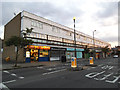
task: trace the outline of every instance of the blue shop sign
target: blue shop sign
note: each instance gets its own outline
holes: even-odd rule
[[[67,51],[74,51],[75,49],[73,48],[67,48]],[[84,49],[77,49],[75,50],[78,51],[84,51]]]

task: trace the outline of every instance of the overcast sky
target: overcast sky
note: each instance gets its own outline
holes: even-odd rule
[[[112,46],[113,47],[118,45],[118,1],[120,0],[29,0],[29,3],[28,0],[6,0],[2,0],[2,13],[1,11],[2,16],[0,20],[2,20],[2,22],[0,25],[0,37],[3,38],[4,36],[4,25],[14,17],[14,13],[18,14],[20,12],[24,10],[38,15],[53,21],[71,28],[73,28],[73,17],[76,17],[76,30],[80,31],[87,34],[91,36],[93,35],[93,31],[96,30],[95,35],[96,38],[109,42]],[[1,3],[0,5],[1,7]]]

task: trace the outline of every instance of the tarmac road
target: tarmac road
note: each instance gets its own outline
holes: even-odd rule
[[[59,65],[47,67],[35,67],[18,69],[8,70],[3,70],[2,76],[3,74],[3,80],[2,84],[6,87],[9,89],[7,90],[12,90],[12,88],[118,88],[120,84],[120,71],[118,60],[117,58],[108,58],[110,59],[96,60],[95,60],[94,64],[98,65],[96,67],[92,67],[84,66],[90,63],[88,62],[90,61],[82,61],[78,62],[78,66],[86,67],[84,70],[74,71],[67,69],[70,68],[70,63],[66,63]]]

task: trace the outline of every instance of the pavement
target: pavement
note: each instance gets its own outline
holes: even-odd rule
[[[65,62],[57,61],[53,61],[39,62],[25,63],[26,62],[22,63],[17,63],[17,67],[13,66],[15,65],[15,62],[5,62],[7,61],[2,62],[2,67],[0,67],[0,71],[3,70],[9,70],[13,69],[26,68],[32,67],[43,66],[41,67],[45,66],[43,67],[48,67],[56,65],[59,65],[67,63],[72,63],[70,62],[72,61],[68,60]],[[81,59],[77,61],[81,62],[88,61],[89,63],[89,59]]]
[[[3,64],[2,63],[2,68],[0,68],[0,70],[9,70],[14,69],[25,68],[32,67],[43,66],[48,67],[46,66],[50,67],[48,66],[58,65],[62,63],[63,62],[57,61],[50,61],[46,62],[39,62],[25,63],[18,63],[16,68],[14,65],[16,64],[12,63],[8,63],[10,62]]]

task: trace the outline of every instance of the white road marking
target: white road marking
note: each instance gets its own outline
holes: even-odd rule
[[[36,67],[42,69],[44,67]]]
[[[15,76],[17,77],[17,75],[13,73],[13,74],[10,75]]]
[[[10,90],[7,86],[2,83],[0,83],[0,89],[2,90],[2,88],[5,88],[5,90]]]
[[[55,68],[51,68],[45,69],[51,71],[51,70],[62,69],[66,67],[57,67]]]
[[[104,64],[101,64],[97,66],[102,66]]]
[[[19,77],[19,79],[23,79],[25,77]]]
[[[89,68],[86,70],[91,70],[93,68]]]
[[[9,73],[8,71],[4,71],[2,72]]]
[[[120,78],[120,74],[117,78],[117,76],[113,76],[115,79],[112,81],[107,80],[104,82],[114,83]]]
[[[9,80],[11,81],[2,82],[6,84],[7,83],[15,82],[17,80]]]
[[[63,70],[51,71],[53,72],[43,73],[42,75],[50,74],[62,71],[65,71],[67,69],[61,69]]]
[[[89,78],[92,78],[99,75],[104,73],[106,71],[103,71],[99,73],[97,72],[90,73],[86,75],[85,76]]]
[[[50,70],[50,71],[54,69],[50,68],[46,70]]]
[[[109,66],[107,65],[100,68],[105,69],[112,69],[113,67],[114,66]]]
[[[107,75],[103,75],[106,77],[100,78],[93,78],[96,80],[104,80],[108,77],[112,75],[114,73],[111,73]]]
[[[112,66],[108,69],[112,69],[114,67]]]
[[[95,67],[90,67],[93,68],[97,68]]]

